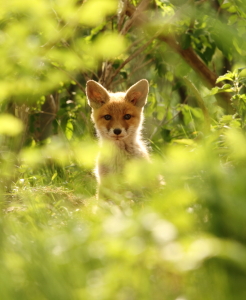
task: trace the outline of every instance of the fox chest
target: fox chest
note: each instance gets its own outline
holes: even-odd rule
[[[138,146],[138,145],[127,144],[121,143],[116,143],[118,144],[107,145],[106,149],[104,148],[99,155],[97,163],[97,172],[99,177],[102,176],[109,174],[118,174],[122,172],[127,162],[133,159],[139,158],[142,157],[141,152]]]
[[[109,174],[117,174],[121,173],[124,168],[124,167],[129,160],[133,158],[133,155],[124,149],[112,147],[106,151],[107,152],[103,151],[99,154],[97,165],[97,171],[99,176],[101,176]]]

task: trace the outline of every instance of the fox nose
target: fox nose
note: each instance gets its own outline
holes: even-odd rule
[[[117,128],[113,130],[114,134],[118,135],[121,134],[122,130]]]

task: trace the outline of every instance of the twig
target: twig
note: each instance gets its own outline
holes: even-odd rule
[[[132,26],[134,22],[135,22],[137,18],[139,18],[142,13],[147,7],[149,4],[151,0],[142,0],[136,8],[132,15],[131,14],[131,18],[127,20],[122,29],[120,32],[121,35],[125,35],[129,30]]]
[[[150,139],[152,139],[154,135],[158,132],[160,127],[163,126],[163,125],[167,118],[170,105],[171,101],[170,100],[167,106],[166,112],[163,117],[161,121],[159,122],[158,126],[156,126],[152,133],[150,137]]]
[[[215,84],[218,77],[214,72],[210,70],[202,60],[195,52],[191,47],[187,48],[188,49],[183,49],[177,41],[177,40],[171,33],[167,34],[163,34],[163,29],[161,34],[159,34],[158,39],[166,43],[173,50],[180,55],[193,70],[202,77],[210,88],[215,86],[221,86],[221,83]],[[231,105],[230,95],[226,93],[217,94],[216,97],[218,105],[225,109],[226,113],[233,113],[234,111]],[[133,19],[135,14],[137,9],[132,4],[128,3],[127,12],[126,10],[127,15]],[[178,11],[169,21],[168,23],[172,23],[177,17]],[[198,4],[206,1],[199,1]],[[145,21],[148,22],[148,20]]]
[[[150,137],[151,140],[155,134],[159,131],[161,127],[169,123],[178,116],[181,112],[182,111],[177,112],[171,119],[167,120],[166,121],[168,113],[168,112],[170,105],[170,101],[168,105],[167,104],[167,109],[165,114],[164,116],[158,125],[154,130]],[[187,101],[188,99],[188,95],[183,102],[184,105]]]
[[[32,113],[37,114],[45,114],[53,116],[57,116],[57,114],[56,113],[52,113],[44,111],[35,111]]]
[[[143,64],[139,66],[138,66],[134,69],[133,69],[131,73],[129,73],[128,77],[130,78],[135,72],[141,68],[142,68],[152,62],[154,59],[151,59],[149,60]],[[122,83],[126,81],[124,78],[120,78],[116,80],[113,82],[113,85],[117,85]]]
[[[66,71],[64,70],[60,67],[55,66],[55,67],[64,73],[73,80],[84,93],[85,94],[86,94],[85,90],[79,82],[72,76]]]
[[[151,140],[155,134],[159,131],[161,127],[167,124],[177,117],[181,112],[180,110],[179,112],[178,112],[170,119],[166,121],[165,122],[166,116],[166,114],[159,124],[154,130],[149,139]]]
[[[118,28],[119,34],[121,35],[125,35],[129,30],[135,21],[139,18],[150,2],[152,0],[142,0],[137,7],[132,6],[129,2],[128,0],[122,0],[123,6],[122,10],[119,15]],[[150,41],[141,47],[137,50],[131,55],[115,70],[113,74],[112,75],[113,70],[112,61],[105,61],[104,64],[103,70],[99,81],[104,87],[109,88],[112,83],[113,79],[117,76],[121,69],[129,62],[133,59],[142,51],[152,42],[152,38],[151,41]],[[130,17],[125,23],[122,29],[121,30],[121,25],[123,22],[124,17],[123,12]],[[140,41],[135,41],[133,44],[128,47],[127,51],[138,43],[142,41],[143,39],[138,40]]]
[[[126,59],[115,71],[111,77],[111,78],[108,84],[109,86],[112,83],[113,79],[114,78],[115,78],[123,67],[138,55],[152,43],[152,41],[156,38],[154,37],[146,43],[137,50]]]
[[[132,48],[136,45],[140,44],[144,39],[144,37],[143,37],[139,39],[130,44],[129,46],[125,51],[126,53]]]
[[[216,81],[218,77],[215,73],[211,71],[198,55],[195,52],[191,47],[184,49],[180,46],[172,35],[165,35],[161,34],[158,38],[166,43],[188,63],[192,69],[204,79],[209,87],[210,88],[215,86],[222,86],[221,83],[216,84]],[[219,105],[223,108],[229,113],[233,112],[233,110],[230,101],[230,96],[226,93],[221,93],[221,94],[217,96],[217,100],[218,104]],[[220,97],[222,96],[223,98]]]
[[[208,111],[205,105],[202,97],[195,85],[186,77],[183,77],[183,78],[185,82],[190,88],[197,100],[198,105],[201,109],[203,113],[205,122],[205,129],[207,129],[208,130],[210,126],[210,122],[209,115]]]
[[[122,0],[120,1],[122,4],[122,8],[118,15],[118,31],[120,32],[122,28],[121,28],[124,21],[125,14],[127,9],[128,1],[129,0]]]
[[[155,60],[153,57],[152,59],[150,59],[144,63],[134,68],[133,70],[129,75],[130,78],[132,74],[133,74],[138,70],[144,67]]]

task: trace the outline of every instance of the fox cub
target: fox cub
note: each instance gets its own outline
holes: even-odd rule
[[[147,148],[141,138],[141,132],[143,120],[143,109],[147,101],[149,87],[148,80],[142,79],[132,86],[125,92],[110,93],[102,85],[92,80],[87,81],[86,91],[88,102],[92,109],[92,117],[100,143],[102,149],[99,155],[96,168],[96,174],[99,187],[99,196],[101,196],[101,188],[107,188],[105,184],[107,178],[115,178],[115,175],[121,173],[127,161],[140,158],[149,159]],[[108,189],[112,188],[111,184],[108,184]]]

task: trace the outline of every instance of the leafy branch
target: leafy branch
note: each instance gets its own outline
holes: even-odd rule
[[[245,126],[246,116],[246,96],[243,92],[242,94],[242,90],[246,85],[246,77],[242,76],[240,76],[240,73],[246,68],[240,68],[233,71],[234,72],[229,71],[225,74],[221,76],[217,79],[216,83],[220,83],[224,81],[228,81],[221,87],[216,87],[211,90],[211,94],[214,95],[221,93],[233,93],[233,96],[230,97],[231,104],[235,111],[240,117],[241,118],[242,126],[243,127]]]

